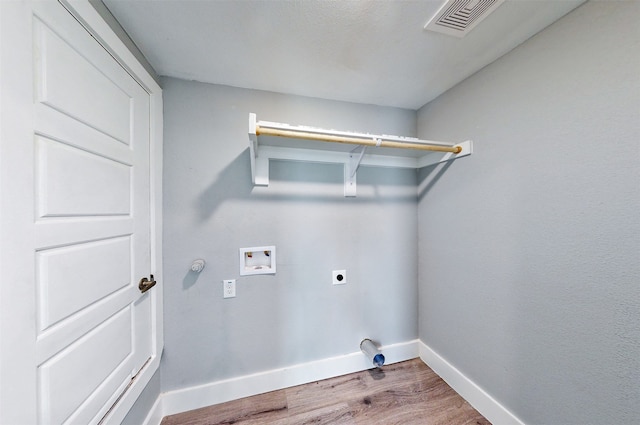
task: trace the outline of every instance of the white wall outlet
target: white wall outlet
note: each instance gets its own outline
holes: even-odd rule
[[[223,297],[225,298],[229,298],[236,297],[236,281],[237,280],[234,279],[230,280],[223,280]]]
[[[332,283],[333,285],[337,285],[346,284],[347,282],[346,270],[334,270],[332,273]]]

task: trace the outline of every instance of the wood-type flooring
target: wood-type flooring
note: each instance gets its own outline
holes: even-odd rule
[[[254,425],[263,424],[284,425],[323,424],[352,425],[374,424],[395,425],[433,425],[437,424],[468,425],[484,425],[491,424],[418,358],[408,361],[385,366],[380,369],[373,369],[232,401],[165,417],[160,425],[215,425],[219,424]]]

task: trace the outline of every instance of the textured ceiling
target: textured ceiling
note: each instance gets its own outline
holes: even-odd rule
[[[329,99],[417,109],[483,67],[495,60],[581,4],[584,0],[508,0],[462,39],[424,30],[423,27],[444,1],[317,1],[133,0],[104,0],[105,4],[141,50],[158,74],[191,80]]]

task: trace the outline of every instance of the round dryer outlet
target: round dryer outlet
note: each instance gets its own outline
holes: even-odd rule
[[[333,285],[337,285],[346,284],[347,281],[346,270],[334,270],[332,273],[332,283]]]

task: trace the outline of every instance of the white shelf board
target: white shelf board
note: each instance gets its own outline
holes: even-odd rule
[[[355,175],[353,172],[353,156],[352,151],[357,150],[358,145],[310,140],[301,138],[293,138],[256,134],[256,125],[262,128],[266,127],[283,130],[291,130],[323,134],[361,137],[365,136],[373,139],[382,138],[389,140],[420,144],[425,142],[415,138],[384,135],[373,135],[333,130],[324,130],[311,127],[290,125],[265,121],[257,121],[255,114],[249,114],[249,138],[252,178],[254,185],[263,186],[269,186],[269,160],[283,160],[322,163],[339,163],[345,166],[345,181],[348,173],[354,175],[350,180],[348,190],[345,182],[345,196],[355,196]],[[366,166],[401,168],[420,168],[470,155],[474,147],[471,140],[456,144],[433,141],[429,141],[428,145],[461,146],[462,152],[455,154],[409,149],[374,147],[367,146],[365,153],[356,168],[361,165]],[[347,173],[348,166],[352,169]]]

